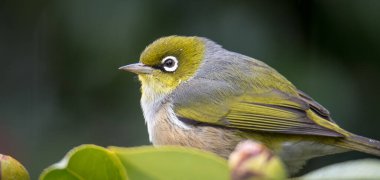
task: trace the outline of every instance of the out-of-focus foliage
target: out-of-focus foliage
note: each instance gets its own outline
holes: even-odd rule
[[[95,145],[82,145],[73,149],[59,162],[45,169],[41,175],[40,180],[69,180],[96,179],[103,180],[126,179],[221,179],[219,180],[228,179],[238,180],[249,179],[286,179],[286,174],[283,166],[277,156],[273,154],[265,147],[257,143],[245,142],[238,146],[228,161],[229,167],[226,160],[212,153],[191,148],[187,148],[175,146],[164,146],[156,148],[149,146],[145,146],[130,148],[110,147],[106,149]],[[380,178],[379,167],[380,169],[380,160],[367,159],[334,164],[317,170],[296,179],[302,180],[321,179],[376,179]]]
[[[171,146],[165,146],[156,148],[152,146],[142,147],[128,148],[110,147],[109,149],[117,155],[128,172],[128,177],[131,179],[178,179],[216,179],[225,180],[229,179],[229,171],[226,160],[212,153],[207,152],[192,148],[188,148]]]
[[[335,164],[327,166],[311,172],[297,179],[300,180],[306,180],[337,179],[380,179],[380,161],[375,159],[363,159],[359,160],[354,160]]]
[[[139,103],[139,84],[135,76],[116,70],[122,65],[138,61],[139,54],[146,46],[158,37],[172,34],[205,36],[221,44],[227,49],[257,58],[274,67],[297,86],[329,109],[335,121],[346,129],[358,134],[379,139],[380,118],[377,114],[380,108],[380,78],[379,74],[380,64],[380,1],[370,0],[357,1],[353,0],[277,1],[246,0],[242,1],[225,1],[125,0],[2,0],[0,7],[0,153],[11,155],[21,161],[30,172],[32,179],[36,179],[43,168],[51,164],[53,159],[58,159],[71,148],[80,144],[90,143],[106,146],[132,146],[149,144],[147,133]],[[358,153],[350,153],[311,160],[305,172],[333,162],[370,156]]]
[[[127,148],[111,147],[107,149],[93,145],[83,145],[72,150],[66,155],[62,161],[46,169],[40,177],[41,180],[53,180],[60,179],[62,180],[87,179],[112,180],[117,179],[130,179],[134,180],[145,179],[216,179],[225,180],[229,179],[229,171],[226,160],[214,154],[191,148],[175,147],[159,147],[161,148],[147,147]]]
[[[118,158],[115,153],[101,147],[93,145],[83,145],[73,149],[59,162],[55,164],[44,170],[40,177],[41,180],[86,180],[123,180],[127,179],[127,174],[122,164]]]

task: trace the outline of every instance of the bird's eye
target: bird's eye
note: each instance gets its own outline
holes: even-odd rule
[[[178,67],[178,61],[176,57],[172,56],[168,56],[164,58],[163,58],[162,62],[162,66],[165,71],[170,72],[174,72]]]

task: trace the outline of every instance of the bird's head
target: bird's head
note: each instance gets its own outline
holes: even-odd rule
[[[155,98],[155,96],[160,96],[168,94],[177,88],[181,83],[185,82],[194,76],[201,64],[204,57],[205,49],[205,43],[202,38],[196,37],[174,36],[169,36],[158,39],[148,46],[146,48],[141,54],[139,63],[131,64],[119,68],[121,69],[138,74],[139,79],[142,85],[141,89],[144,96],[150,96],[147,98]]]

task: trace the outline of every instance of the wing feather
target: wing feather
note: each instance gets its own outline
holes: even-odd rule
[[[263,103],[261,98],[253,98],[256,96],[250,95],[241,101],[237,101],[232,104],[229,112],[225,118],[228,122],[227,127],[232,127],[240,129],[246,129],[260,131],[280,132],[292,134],[308,134],[312,135],[335,136],[340,136],[340,134],[320,126],[313,121],[308,117],[306,112],[309,108],[305,103],[297,104],[296,101],[288,101],[295,98],[289,98],[275,99],[274,97],[280,98],[282,96],[274,96],[269,100],[266,99],[266,104]]]

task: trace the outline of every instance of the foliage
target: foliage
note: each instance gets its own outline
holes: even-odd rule
[[[73,149],[59,162],[45,169],[40,176],[40,180],[68,180],[99,179],[103,180],[124,179],[212,179],[218,179],[222,180],[230,178],[230,168],[227,164],[227,161],[211,153],[191,148],[171,146],[165,146],[157,148],[150,146],[135,147],[131,148],[113,147],[105,148],[93,145],[83,145]],[[320,169],[295,179],[301,180],[322,179],[380,179],[380,160],[364,159],[335,164]],[[272,168],[271,172],[267,172],[268,169],[253,167],[255,174],[270,173],[275,174],[283,173],[284,169],[280,168]],[[263,166],[254,159],[260,158],[260,153],[258,157],[247,161],[258,166]],[[283,176],[275,176],[283,179]],[[249,177],[255,179],[254,175]],[[262,172],[258,172],[260,168]]]
[[[300,178],[302,180],[326,179],[380,179],[380,162],[379,160],[371,159],[363,159],[361,160],[354,160],[346,162],[334,164],[329,166],[324,167],[320,169],[314,171]]]
[[[59,162],[46,169],[41,175],[41,179],[63,180],[68,179],[94,179],[105,180],[109,179],[118,180],[126,179],[127,175],[120,161],[117,157],[113,152],[101,147],[93,145],[82,145],[72,150]]]
[[[101,180],[114,179],[222,179],[229,179],[229,170],[226,161],[213,154],[190,148],[176,147],[166,147],[156,148],[148,146],[142,147],[130,148],[110,147],[106,149],[95,145],[82,145],[72,150],[64,157],[62,161],[46,169],[39,178],[42,180],[54,180],[58,179],[62,180],[81,179],[103,179]]]

